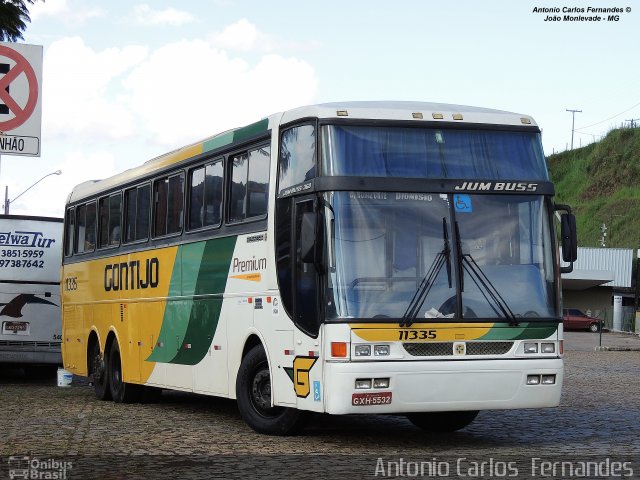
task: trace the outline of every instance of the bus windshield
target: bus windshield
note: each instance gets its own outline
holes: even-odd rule
[[[548,175],[539,133],[530,131],[525,132],[488,130],[383,127],[340,125],[324,125],[322,129],[322,174],[332,176],[409,177],[419,178],[482,179],[525,179],[537,181],[548,181]]]
[[[411,314],[414,320],[434,318],[467,319],[472,318],[510,321],[520,318],[550,318],[556,316],[554,294],[550,222],[544,198],[537,195],[465,195],[391,192],[334,192],[325,194],[326,243],[328,320],[356,319],[402,319]],[[460,304],[457,296],[458,284],[461,297]]]

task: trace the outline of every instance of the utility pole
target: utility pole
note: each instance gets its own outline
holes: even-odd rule
[[[565,110],[568,112],[572,112],[572,126],[571,145],[571,150],[573,150],[574,130],[576,129],[574,128],[575,122],[575,113],[581,113],[582,111],[583,110],[567,109]]]
[[[627,122],[629,122],[630,125],[628,126],[631,128],[636,128],[637,125],[636,122],[640,121],[640,119],[628,119],[624,121]]]

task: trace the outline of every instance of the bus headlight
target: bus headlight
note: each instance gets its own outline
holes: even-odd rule
[[[538,344],[536,343],[525,343],[524,346],[524,353],[526,354],[530,354],[537,353],[538,351]]]
[[[383,344],[381,345],[374,345],[374,355],[377,356],[388,356],[390,353],[390,346],[388,345]]]
[[[371,354],[371,345],[355,345],[355,347],[354,352],[355,356],[370,356]]]
[[[544,353],[555,353],[555,344],[553,343],[542,343],[541,346],[541,352]]]

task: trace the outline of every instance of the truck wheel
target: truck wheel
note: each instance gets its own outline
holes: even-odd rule
[[[249,351],[242,360],[236,382],[236,392],[238,407],[243,420],[254,430],[259,433],[275,435],[289,435],[294,433],[302,427],[304,413],[296,409],[271,406],[271,385],[268,361],[263,346],[259,345]]]
[[[407,414],[407,418],[415,425],[428,432],[441,433],[453,432],[461,429],[469,425],[475,419],[479,412],[477,411],[452,411],[450,412],[424,412]]]

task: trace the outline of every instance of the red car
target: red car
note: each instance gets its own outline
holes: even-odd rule
[[[565,330],[589,330],[592,332],[597,332],[601,328],[602,320],[587,315],[580,310],[571,308],[569,309],[563,309],[563,325]]]

